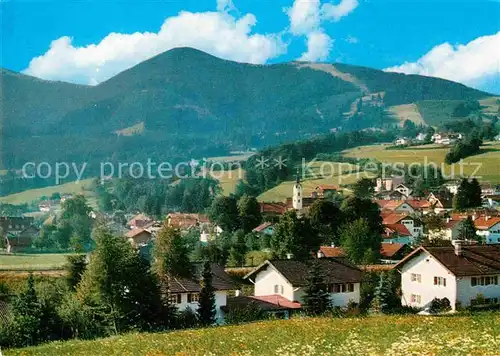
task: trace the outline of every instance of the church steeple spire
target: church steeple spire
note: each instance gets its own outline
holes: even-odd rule
[[[299,168],[297,168],[296,173],[296,183],[299,184],[300,184],[300,179]]]
[[[303,190],[302,186],[300,182],[300,178],[299,169],[297,169],[296,178],[296,183],[293,188],[293,194],[292,198],[293,208],[296,210],[301,210],[303,206],[302,200],[303,198]]]

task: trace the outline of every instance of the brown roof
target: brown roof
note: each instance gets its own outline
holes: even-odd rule
[[[284,214],[286,211],[286,205],[282,203],[265,203],[261,202],[260,205],[260,209],[261,213],[267,213]]]
[[[260,232],[267,228],[268,227],[274,225],[270,222],[265,222],[253,229],[254,232]]]
[[[126,237],[131,238],[133,238],[143,233],[145,233],[151,235],[151,233],[150,232],[145,230],[141,228],[136,228],[138,229],[133,229],[129,231],[126,233]]]
[[[193,266],[193,279],[179,278],[172,278],[170,282],[170,292],[174,293],[197,292],[201,292],[201,284],[203,268],[203,263],[195,263]],[[213,287],[217,290],[231,290],[236,288],[236,287],[230,276],[225,272],[223,267],[216,264],[212,264],[211,267],[213,280],[212,281]]]
[[[427,252],[431,255],[452,273],[456,276],[472,276],[483,275],[500,274],[500,245],[476,245],[474,246],[462,246],[461,251],[461,255],[456,255],[454,246],[438,247],[420,247],[405,258],[394,267],[398,269],[416,256],[423,252]]]
[[[228,297],[227,301],[227,305],[220,308],[226,311],[237,309],[241,309],[246,307],[250,305],[255,305],[263,311],[272,311],[279,310],[296,309],[301,308],[300,303],[287,301],[287,299],[279,295],[270,295],[268,296],[246,296]]]
[[[172,213],[167,215],[167,219],[169,226],[181,229],[187,229],[198,226],[200,224],[209,222],[208,216],[203,214],[178,213]]]
[[[355,266],[350,264],[343,258],[320,258],[318,261],[325,278],[325,282],[330,284],[335,283],[346,283],[351,282],[353,283],[360,282],[362,278],[362,272]],[[300,286],[304,285],[310,269],[310,261],[306,262],[287,259],[285,260],[269,260],[264,263],[245,276],[247,278],[271,266],[272,266],[277,270],[294,286]]]
[[[320,191],[336,190],[340,190],[340,187],[336,185],[319,185],[314,189],[322,190]]]
[[[127,222],[128,227],[129,226],[142,227],[152,221],[152,219],[141,213],[135,216]]]
[[[344,257],[345,255],[345,251],[341,247],[321,246],[320,247],[320,251],[323,253],[324,257],[330,258],[335,257]]]

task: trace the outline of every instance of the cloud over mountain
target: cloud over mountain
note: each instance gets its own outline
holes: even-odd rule
[[[86,84],[97,84],[128,68],[169,49],[187,46],[198,49],[225,59],[256,64],[261,64],[284,53],[286,48],[279,34],[264,34],[252,33],[257,21],[256,17],[250,13],[237,18],[228,12],[233,9],[232,1],[218,1],[218,8],[223,11],[196,13],[182,11],[176,16],[166,19],[158,32],[110,33],[98,43],[75,47],[70,37],[64,36],[53,41],[46,53],[31,60],[24,73],[46,79],[71,81]]]
[[[476,87],[482,83],[500,77],[500,31],[495,34],[484,36],[475,39],[466,44],[453,45],[449,43],[443,43],[434,47],[427,53],[413,62],[406,62],[398,66],[395,66],[385,69],[386,71],[399,72],[409,74],[417,74],[438,77],[459,82]]]

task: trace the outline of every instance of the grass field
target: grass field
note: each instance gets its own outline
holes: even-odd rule
[[[488,113],[497,114],[500,106],[500,97],[496,96],[498,97],[491,97],[486,99],[480,100],[480,104],[483,108],[483,112]]]
[[[310,196],[318,185],[346,185],[351,184],[364,177],[373,178],[375,175],[365,172],[358,172],[360,167],[348,163],[334,162],[326,162],[318,161],[310,164],[310,168],[305,175],[305,179],[301,179],[304,192],[304,196]],[[292,196],[293,186],[296,181],[292,180],[284,182],[273,188],[259,195],[258,200],[264,202],[281,202]],[[345,190],[345,194],[349,194],[349,190]]]
[[[409,120],[413,122],[417,125],[425,124],[425,121],[420,113],[416,104],[407,104],[401,105],[393,106],[389,108],[389,113],[395,118],[399,121],[401,126],[403,125],[404,121]]]
[[[35,200],[37,200],[44,196],[48,197],[54,193],[69,194],[84,194],[88,198],[90,206],[95,206],[95,200],[93,194],[89,190],[92,183],[93,179],[88,179],[77,182],[72,182],[60,185],[28,190],[18,193],[9,195],[4,197],[0,197],[0,203],[6,203],[18,205],[26,203],[30,203]]]
[[[66,261],[66,257],[69,254],[0,254],[0,271],[20,271],[43,270],[53,270],[62,268]]]
[[[474,175],[482,180],[489,181],[493,183],[500,183],[500,142],[487,142],[482,148],[482,153],[465,159],[463,167],[458,164],[449,166],[444,163],[445,154],[449,151],[449,147],[442,147],[435,145],[429,145],[414,147],[398,150],[386,150],[387,145],[382,145],[364,146],[344,151],[345,156],[356,158],[369,158],[386,163],[402,163],[406,164],[417,163],[434,163],[441,167],[443,172],[447,177],[445,178],[459,177],[463,175],[470,176],[479,166],[479,170]]]
[[[235,192],[236,184],[241,180],[245,179],[245,170],[241,169],[237,169],[229,171],[214,171],[211,175],[213,178],[218,180],[222,189],[224,195],[227,196]]]
[[[500,348],[500,313],[482,313],[471,316],[448,316],[434,317],[412,316],[377,316],[362,318],[297,318],[289,320],[268,321],[236,326],[230,326],[156,334],[132,334],[92,341],[79,341],[57,342],[37,347],[17,350],[5,351],[6,355],[144,355],[344,355],[498,355]]]
[[[454,110],[459,104],[465,102],[461,100],[426,100],[424,101],[420,101],[416,103],[418,110],[422,116],[426,124],[433,126],[438,126],[447,121],[460,119],[460,118],[452,116]]]

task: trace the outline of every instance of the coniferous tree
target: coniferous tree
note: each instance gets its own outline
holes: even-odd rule
[[[306,280],[306,285],[304,291],[305,293],[303,299],[304,301],[303,306],[306,313],[310,315],[320,315],[325,313],[331,306],[331,301],[330,301],[326,283],[318,260],[314,260],[310,268],[308,276]]]
[[[461,225],[458,232],[458,238],[459,240],[470,241],[475,241],[482,242],[482,240],[481,236],[477,235],[475,226],[471,216],[468,216],[465,220],[461,222]]]
[[[77,255],[71,255],[67,257],[67,264],[64,266],[67,272],[67,276],[66,278],[69,286],[72,290],[76,290],[76,288],[81,279],[84,272],[86,268],[86,256],[82,254]]]
[[[229,252],[228,266],[240,267],[245,264],[245,255],[247,251],[246,241],[245,240],[245,236],[243,230],[238,230],[233,237],[233,242]]]
[[[182,236],[181,236],[180,231],[165,224],[158,233],[155,243],[154,249],[155,265],[157,271],[161,278],[169,276],[174,276],[186,278],[190,278],[192,275],[192,266],[189,257],[189,251]]]
[[[477,179],[473,178],[469,184],[468,191],[468,207],[471,208],[480,207],[482,204],[482,192],[481,187]]]
[[[202,278],[202,289],[200,293],[199,300],[199,306],[197,310],[199,321],[202,326],[209,326],[214,324],[216,320],[215,288],[213,287],[212,280],[213,278],[211,268],[211,264],[208,260],[204,264]]]
[[[257,227],[262,220],[262,216],[260,210],[260,206],[256,198],[248,195],[244,195],[237,201],[237,207],[239,216],[240,228],[246,233],[251,232],[253,228]]]
[[[393,288],[390,277],[385,273],[381,273],[379,278],[379,282],[375,290],[374,297],[371,304],[371,311],[378,313],[386,313],[390,311],[393,303]]]
[[[456,210],[461,211],[466,210],[469,206],[469,193],[468,195],[469,188],[469,184],[468,180],[464,178],[461,182],[455,195],[453,199],[453,209]]]

